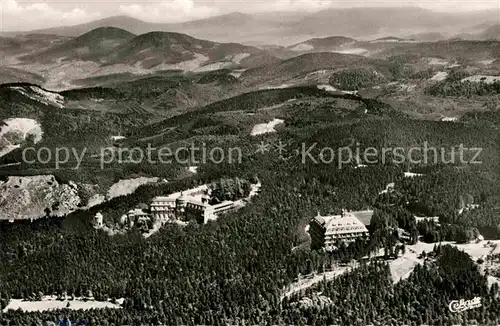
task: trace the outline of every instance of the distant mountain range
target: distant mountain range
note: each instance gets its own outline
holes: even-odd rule
[[[44,86],[50,89],[67,89],[75,86],[73,82],[83,79],[93,79],[109,75],[126,74],[144,75],[159,71],[176,70],[191,72],[209,71],[227,68],[244,69],[281,61],[263,49],[237,43],[221,43],[195,38],[183,33],[155,31],[138,35],[117,27],[99,27],[76,37],[64,37],[51,34],[31,34],[12,37],[0,37],[2,60],[1,68],[5,75],[1,78],[3,82],[38,82],[45,81]]]
[[[33,31],[29,33],[53,34],[64,36],[78,36],[98,28],[111,26],[129,31],[134,34],[139,35],[154,31],[175,32],[185,33],[197,38],[220,42],[233,42],[251,44],[266,44],[289,45],[298,43],[311,38],[325,37],[333,35],[340,35],[360,39],[374,39],[387,36],[410,38],[425,41],[439,40],[444,37],[449,38],[460,33],[480,33],[498,23],[496,12],[488,11],[483,11],[468,13],[440,13],[418,8],[410,8],[364,8],[330,9],[312,13],[296,13],[254,14],[232,13],[183,23],[167,24],[146,22],[126,16],[115,16],[80,25],[59,27]],[[477,27],[479,22],[484,25],[483,29],[478,31]],[[7,33],[13,35],[20,33]],[[25,34],[29,32],[19,32]]]
[[[487,28],[481,33],[479,35],[479,39],[490,40],[500,40],[500,24],[496,24]]]
[[[178,24],[149,23],[126,16],[116,16],[84,24],[4,35],[0,37],[0,47],[2,82],[31,82],[40,84],[48,89],[63,90],[85,85],[99,84],[109,76],[126,79],[130,76],[140,76],[166,71],[199,72],[228,69],[246,85],[257,88],[302,79],[324,82],[326,75],[336,69],[361,63],[373,66],[367,58],[385,60],[392,56],[414,57],[417,61],[423,58],[438,58],[452,62],[459,60],[497,60],[500,42],[476,42],[480,40],[500,40],[500,25],[492,23],[495,17],[492,12],[463,13],[459,14],[438,13],[418,8],[352,8],[323,10],[315,13],[253,14],[234,13]],[[248,45],[258,42],[262,45]]]
[[[51,34],[76,37],[94,29],[105,27],[114,27],[126,30],[138,35],[154,31],[171,32],[178,32],[188,34],[198,38],[211,40],[219,42],[238,42],[251,40],[257,35],[264,35],[279,27],[280,23],[264,19],[260,19],[251,15],[239,13],[232,13],[230,14],[199,20],[182,23],[171,24],[165,23],[154,23],[146,22],[127,16],[117,16],[111,17],[73,26],[66,26],[37,30],[33,32],[45,34]],[[12,35],[17,33],[7,33]],[[27,32],[20,32],[23,34]]]
[[[241,76],[243,83],[247,85],[261,85],[267,83],[275,84],[288,83],[295,78],[306,80],[314,74],[319,74],[330,73],[334,70],[340,68],[358,66],[366,64],[370,64],[372,60],[363,56],[335,53],[320,52],[322,53],[310,53],[301,55],[275,64],[258,67],[246,70]]]
[[[38,61],[52,61],[60,58],[68,60],[76,59],[85,60],[99,60],[118,46],[134,38],[136,35],[122,29],[114,27],[100,27],[77,37],[49,48],[44,51],[36,52],[30,55],[23,57],[23,60]]]
[[[35,51],[39,51],[55,46],[71,39],[72,38],[49,34],[24,34],[22,35],[18,35],[14,37],[0,37],[0,55],[3,60],[2,65],[7,65],[10,63],[5,60],[10,56],[25,54]]]
[[[92,61],[105,65],[123,64],[139,66],[148,69],[164,64],[168,65],[181,63],[189,61],[197,61],[198,66],[219,62],[234,63],[244,66],[253,66],[251,62],[257,58],[260,64],[274,61],[266,52],[260,49],[235,43],[219,43],[197,39],[185,34],[170,32],[150,32],[140,35],[136,35],[120,28],[112,27],[100,27],[91,31],[50,48],[21,57],[20,60],[31,63],[36,62],[42,63],[65,62],[77,60]]]
[[[310,39],[304,42],[290,46],[288,49],[299,52],[312,50],[319,51],[323,51],[328,52],[340,48],[344,46],[353,44],[357,42],[355,39],[342,36],[329,36],[331,37],[320,38],[316,38]]]

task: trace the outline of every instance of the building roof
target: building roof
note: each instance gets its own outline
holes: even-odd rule
[[[188,199],[185,203],[195,205],[199,207],[203,207],[205,209],[211,209],[216,211],[218,210],[222,210],[226,208],[231,208],[234,206],[234,202],[230,201],[225,201],[221,203],[215,205],[211,205],[207,203],[204,203],[195,199]]]
[[[185,201],[187,197],[186,196],[182,191],[179,197],[178,196],[176,200],[179,201]]]
[[[319,224],[323,226],[324,226],[326,222],[325,218],[323,218],[323,217],[319,215],[319,212],[318,215],[314,217],[314,220]]]
[[[372,216],[373,218],[374,211],[372,210],[368,210],[364,211],[360,211],[348,212],[351,214],[355,216],[359,221],[365,225],[365,226],[370,225],[371,221]]]
[[[157,196],[152,199],[153,202],[157,201],[158,202],[175,202],[175,198],[164,196]]]
[[[214,208],[218,208],[230,206],[234,205],[234,202],[232,201],[224,201],[224,202],[213,205],[211,206]]]
[[[366,226],[352,213],[347,212],[342,215],[321,216],[319,215],[314,218],[314,220],[325,228],[325,232],[327,235],[330,234],[355,233],[368,232]]]
[[[198,206],[209,207],[210,205],[206,203],[204,203],[194,198],[187,198],[186,203],[196,205]]]

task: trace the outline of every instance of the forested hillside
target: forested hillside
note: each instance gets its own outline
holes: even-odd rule
[[[342,276],[331,282],[323,282],[315,288],[307,291],[305,295],[312,298],[319,292],[329,300],[321,308],[318,303],[306,308],[300,306],[297,301],[299,297],[293,298],[283,304],[284,321],[288,324],[303,324],[326,325],[335,324],[364,325],[370,323],[377,323],[446,325],[464,323],[495,324],[498,320],[498,315],[494,312],[499,310],[498,285],[488,290],[486,279],[467,255],[450,246],[438,246],[432,253],[428,253],[425,265],[418,265],[409,278],[394,285],[389,277],[388,266],[382,262],[363,266],[351,273]],[[458,314],[449,311],[448,303],[455,298],[473,298],[481,296],[483,307]]]
[[[429,167],[387,163],[358,168],[353,163],[340,169],[334,164],[302,164],[300,156],[284,161],[275,152],[264,158],[255,153],[254,140],[241,131],[234,134],[230,142],[218,141],[221,146],[242,146],[246,154],[239,164],[207,164],[200,166],[197,175],[158,186],[143,186],[132,195],[116,198],[87,211],[77,212],[62,218],[41,219],[31,223],[4,223],[0,229],[1,243],[0,260],[8,263],[0,265],[1,303],[5,306],[9,298],[35,298],[41,294],[70,294],[81,296],[91,291],[95,298],[126,298],[121,310],[35,312],[31,313],[5,312],[1,317],[5,325],[36,324],[64,315],[73,320],[83,320],[95,325],[131,324],[280,324],[328,324],[337,322],[357,325],[391,320],[418,323],[460,322],[459,318],[443,311],[454,296],[483,295],[486,306],[466,316],[484,324],[495,320],[498,303],[486,288],[483,278],[463,255],[444,248],[436,268],[431,262],[425,267],[418,267],[408,280],[391,287],[386,267],[373,263],[320,287],[334,303],[330,308],[302,310],[280,301],[284,288],[300,276],[321,270],[326,266],[361,257],[379,248],[391,256],[396,254],[402,240],[389,229],[394,222],[374,222],[388,216],[409,233],[424,229],[415,224],[412,214],[436,214],[444,218],[443,223],[480,228],[495,227],[499,224],[497,217],[464,219],[477,211],[458,217],[456,211],[460,206],[460,197],[472,196],[480,208],[477,212],[493,212],[498,206],[498,145],[495,130],[484,124],[479,130],[477,124],[416,121],[403,117],[393,119],[385,113],[354,114],[357,105],[346,106],[345,99],[318,99],[304,97],[301,102],[292,102],[266,114],[285,116],[285,127],[280,132],[259,138],[273,142],[281,139],[293,144],[318,142],[320,146],[342,147],[350,144],[353,137],[364,148],[370,146],[418,146],[425,140],[436,146],[450,147],[460,144],[484,146],[484,164],[477,167],[465,165]],[[140,203],[148,203],[151,198],[227,177],[237,177],[252,180],[256,175],[262,183],[262,191],[248,206],[207,225],[167,226],[147,240],[138,233],[110,236],[91,227],[92,216],[100,210],[109,222]],[[317,212],[337,213],[343,208],[358,210],[376,208],[371,240],[365,243],[357,242],[333,254],[309,251],[304,227]],[[228,109],[222,101],[200,111],[200,117],[209,117]],[[305,126],[291,120],[301,110],[306,110],[309,121]],[[385,198],[379,194],[391,182],[397,183],[392,197]],[[424,178],[405,178],[403,173],[411,168],[424,174]],[[464,261],[460,269],[450,272],[449,261]],[[183,117],[168,121],[167,125],[183,124]],[[336,112],[338,119],[326,119],[325,112]],[[228,123],[220,115],[212,124]],[[194,128],[182,138],[193,136]],[[206,138],[214,129],[206,129]],[[497,233],[488,236],[496,239]]]
[[[495,79],[500,42],[457,41],[419,42],[391,36],[362,41],[343,37],[311,38],[314,33],[288,47],[250,46],[234,43],[219,43],[172,32],[130,33],[123,29],[103,27],[75,38],[46,37],[45,45],[4,70],[8,79],[18,76],[66,89],[57,92],[49,87],[26,83],[0,85],[0,150],[0,191],[6,189],[15,195],[0,199],[0,207],[7,211],[10,204],[26,207],[29,199],[42,208],[32,219],[8,221],[7,212],[0,216],[0,326],[41,326],[68,319],[75,325],[412,325],[499,324],[500,244],[500,82]],[[362,235],[349,243],[337,239],[330,250],[311,250],[311,219],[348,214]],[[61,217],[43,203],[53,192],[30,197],[25,180],[8,183],[15,177],[46,177],[43,190],[57,182],[85,198],[100,196],[94,205],[81,204]],[[6,310],[14,303],[43,303],[48,296],[67,304],[56,309]],[[449,311],[450,300],[482,298],[482,307],[459,313]],[[53,152],[67,147],[74,154],[61,164],[54,156],[44,162],[36,155],[41,148]],[[112,304],[114,308],[82,310],[74,302],[78,300]],[[5,37],[3,53],[17,53],[23,42]],[[209,222],[199,225],[181,215],[188,210]],[[231,14],[232,26],[251,21],[249,16]],[[119,183],[137,179],[156,180],[126,187]],[[238,157],[214,159],[212,148],[223,155],[236,152]],[[158,160],[160,152],[173,154],[164,161]],[[135,162],[132,149],[144,156]],[[374,26],[362,24],[371,34]],[[280,60],[270,54],[282,53]]]

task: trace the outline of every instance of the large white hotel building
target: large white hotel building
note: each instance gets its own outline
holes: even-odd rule
[[[341,242],[351,242],[359,238],[368,238],[369,235],[367,227],[356,217],[354,213],[343,211],[341,215],[322,216],[319,214],[311,220],[308,231],[311,238],[311,249],[321,249],[330,250],[335,249],[337,244]]]

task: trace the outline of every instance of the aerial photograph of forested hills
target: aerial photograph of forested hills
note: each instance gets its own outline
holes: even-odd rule
[[[258,2],[187,0],[140,2],[1,0],[0,10],[0,326],[223,325],[499,325],[500,315],[500,4],[493,1],[400,1],[360,2],[300,0]]]

